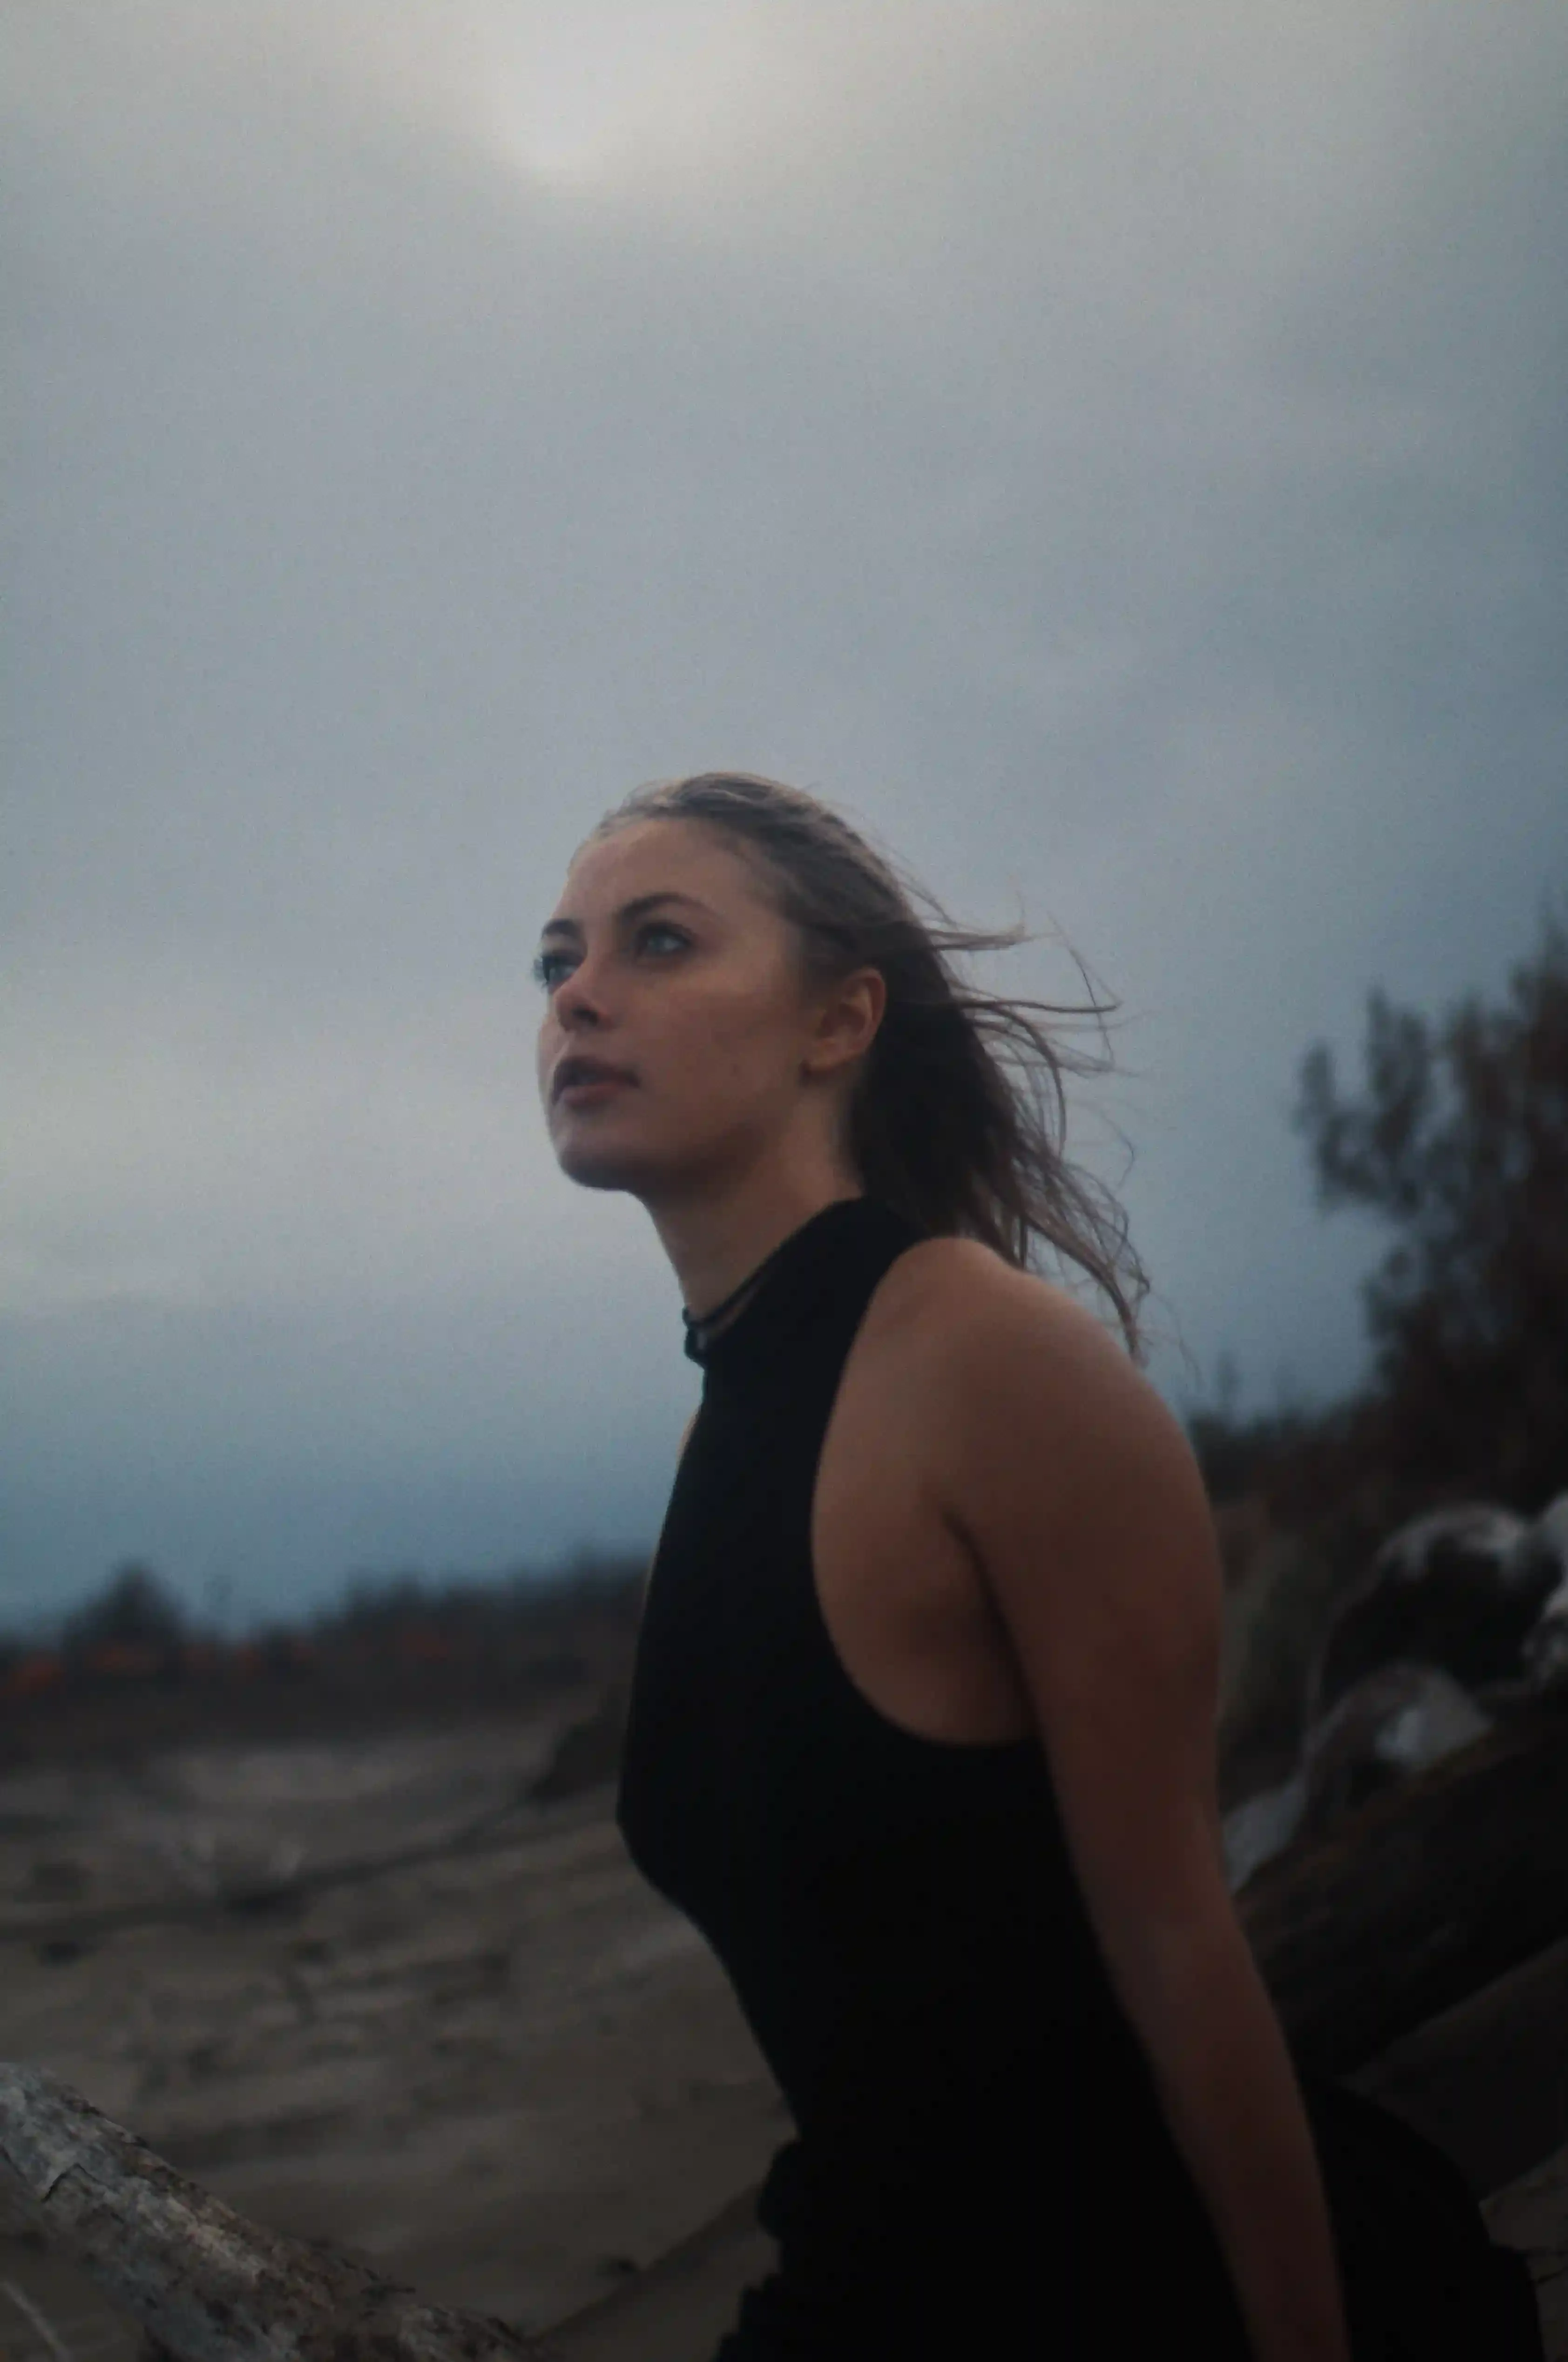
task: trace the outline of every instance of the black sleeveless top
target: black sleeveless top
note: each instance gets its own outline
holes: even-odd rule
[[[779,2269],[745,2295],[723,2362],[846,2356],[1118,2358],[1189,2344],[1209,2362],[1244,2362],[1249,2350],[1220,2247],[1168,2126],[1141,2045],[1115,1994],[1077,1884],[1041,1740],[947,1743],[912,1734],[875,1709],[845,1671],[817,1606],[808,1538],[816,1467],[843,1367],[874,1289],[919,1231],[877,1198],[834,1201],[782,1242],[736,1316],[704,1346],[692,1328],[687,1348],[704,1368],[702,1397],[667,1507],[638,1639],[615,1816],[637,1869],[707,1937],[795,2120],[758,2198],[758,2220],[779,2242]]]

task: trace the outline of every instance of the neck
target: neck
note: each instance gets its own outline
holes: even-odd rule
[[[784,1240],[828,1205],[866,1194],[856,1177],[834,1174],[817,1176],[815,1182],[790,1186],[785,1176],[768,1175],[757,1187],[728,1191],[723,1198],[649,1206],[650,1216],[677,1276],[686,1313],[698,1321],[728,1298]]]

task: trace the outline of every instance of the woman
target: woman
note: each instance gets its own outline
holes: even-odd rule
[[[630,1191],[646,1206],[682,1289],[689,1353],[704,1374],[652,1568],[637,1652],[617,1815],[634,1860],[712,1944],[795,2119],[757,2202],[780,2267],[745,2297],[718,2357],[1198,2356],[1206,2362],[1318,2362],[1539,2351],[1501,2342],[1478,2220],[1462,2187],[1406,2181],[1419,2265],[1405,2274],[1335,2196],[1367,2180],[1354,2102],[1315,2126],[1224,1882],[1213,1770],[1220,1581],[1205,1490],[1183,1432],[1135,1364],[1142,1344],[1110,1222],[987,1039],[1025,1045],[1060,1094],[1061,1055],[1019,1007],[956,986],[943,955],[1019,941],[925,926],[890,866],[816,799],[751,775],[711,774],[637,790],[586,840],[543,935],[538,1077],[559,1165],[584,1187]],[[1087,1269],[1113,1301],[1132,1358],[1066,1293],[1025,1267],[1032,1234]]]

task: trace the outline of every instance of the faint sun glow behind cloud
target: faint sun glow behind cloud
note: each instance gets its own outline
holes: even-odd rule
[[[648,129],[671,136],[701,130],[706,116],[738,96],[736,20],[749,12],[719,6],[650,8],[632,6],[579,7],[568,13],[535,9],[519,17],[472,94],[479,134],[531,173],[579,182],[613,172],[617,159]]]

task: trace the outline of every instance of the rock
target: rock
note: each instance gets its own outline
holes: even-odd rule
[[[1458,1682],[1438,1666],[1401,1661],[1366,1675],[1310,1728],[1303,1753],[1307,1793],[1301,1831],[1314,1836],[1371,1795],[1394,1785],[1466,1746],[1493,1727],[1493,1718],[1480,1708]]]
[[[1522,1546],[1555,1561],[1559,1578],[1524,1646],[1525,1674],[1534,1687],[1546,1688],[1568,1679],[1568,1492],[1556,1496],[1534,1525]]]
[[[1364,1676],[1398,1660],[1438,1666],[1470,1690],[1526,1678],[1526,1646],[1547,1604],[1568,1573],[1568,1496],[1565,1493],[1533,1524],[1491,1503],[1468,1503],[1434,1511],[1410,1521],[1389,1537],[1331,1618],[1311,1681],[1309,1720],[1316,1723]]]
[[[1342,1816],[1382,1790],[1392,1787],[1472,1743],[1494,1727],[1491,1717],[1440,1667],[1397,1662],[1367,1675],[1308,1732],[1298,1767],[1286,1781],[1253,1795],[1226,1814],[1223,1824],[1225,1860],[1231,1891],[1236,1893],[1261,1866],[1296,1840],[1320,1835]]]
[[[1299,1770],[1284,1782],[1248,1798],[1223,1816],[1222,1826],[1223,1849],[1228,1884],[1232,1894],[1239,1891],[1260,1867],[1284,1850],[1299,1830],[1307,1804],[1307,1779]]]
[[[1503,1716],[1568,1678],[1568,1493],[1560,1494],[1533,1522],[1491,1504],[1471,1502],[1414,1518],[1385,1541],[1366,1573],[1335,1607],[1326,1607],[1325,1568],[1288,1537],[1280,1537],[1227,1606],[1220,1741],[1225,1860],[1233,1892],[1296,1839],[1320,1835],[1343,1814],[1484,1735]]]

